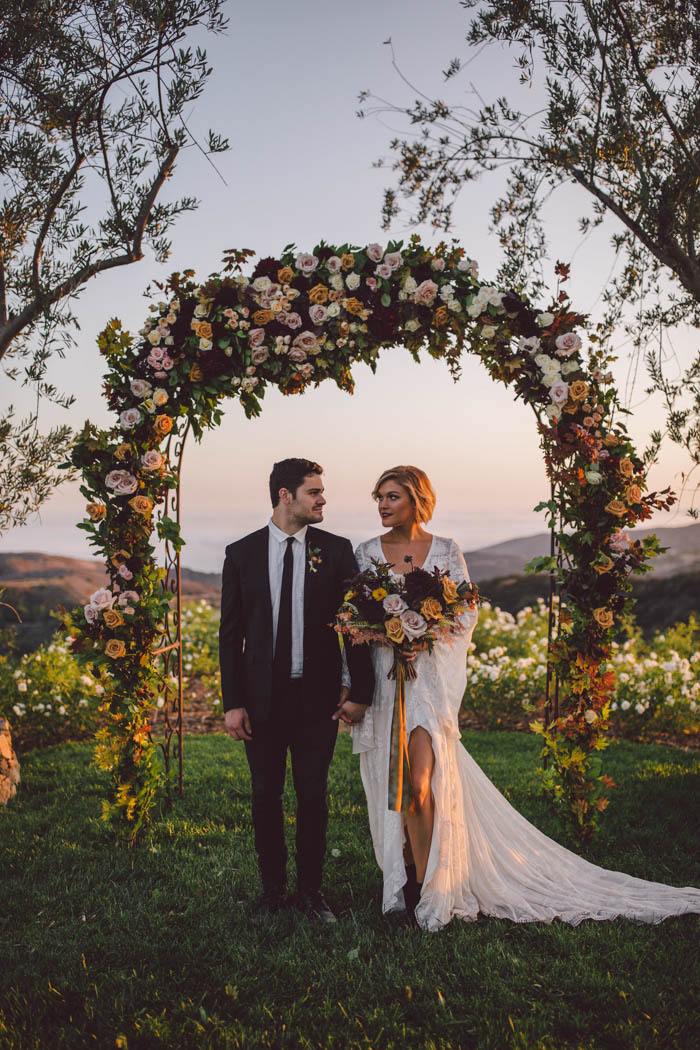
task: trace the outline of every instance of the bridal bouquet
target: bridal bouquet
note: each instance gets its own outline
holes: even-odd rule
[[[417,673],[413,661],[417,652],[424,650],[431,652],[436,641],[465,630],[459,617],[479,603],[478,587],[467,581],[455,582],[446,571],[415,568],[403,575],[392,575],[390,564],[372,558],[371,566],[351,579],[334,624],[335,630],[354,644],[380,644],[393,648],[394,661],[388,677],[396,681],[389,774],[389,809],[396,811],[409,810],[412,803],[405,715],[405,680],[416,679]]]

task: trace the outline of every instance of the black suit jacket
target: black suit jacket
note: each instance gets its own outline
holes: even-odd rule
[[[251,718],[262,722],[270,716],[272,694],[273,633],[268,554],[269,530],[267,526],[227,546],[223,573],[219,646],[223,711],[244,706]],[[356,573],[357,567],[349,540],[309,526],[306,535],[306,556],[304,594],[304,643],[303,698],[305,709],[321,717],[332,714],[338,703],[342,671],[342,660],[338,636],[330,625],[342,601],[347,580]],[[351,681],[351,699],[362,704],[372,704],[374,677],[368,646],[347,645],[346,649]],[[309,547],[319,552],[315,571],[310,570]]]

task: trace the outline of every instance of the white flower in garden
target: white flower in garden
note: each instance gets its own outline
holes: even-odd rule
[[[454,288],[450,283],[446,283],[442,285],[439,291],[439,297],[443,302],[447,302],[454,297]]]
[[[19,681],[17,684],[17,688],[19,692],[26,692],[27,690],[27,683],[24,681]]]
[[[407,607],[406,602],[397,594],[388,594],[383,600],[383,608],[389,615],[394,616],[401,614]]]
[[[137,407],[133,407],[120,412],[120,422],[123,428],[130,429],[138,425],[142,418],[140,410]]]
[[[538,314],[535,318],[535,322],[538,326],[543,327],[549,327],[553,323],[554,319],[554,315],[550,312],[545,312]]]
[[[367,254],[370,260],[376,263],[381,262],[384,254],[382,247],[376,243],[372,243],[367,248]]]
[[[571,332],[557,336],[555,342],[557,355],[563,357],[568,357],[581,348],[582,344],[580,337],[575,333]]]
[[[585,472],[585,476],[586,480],[589,484],[596,485],[601,483],[603,479],[602,475],[599,471],[595,470],[589,470]]]
[[[149,396],[152,391],[152,387],[150,383],[143,379],[130,379],[130,387],[132,394],[136,397],[143,398]]]
[[[541,340],[535,336],[526,338],[522,337],[519,338],[517,346],[519,351],[524,351],[533,356],[541,347]]]
[[[58,709],[58,714],[62,716],[66,714],[66,710],[65,706],[61,705]]]
[[[251,356],[252,365],[259,365],[265,362],[269,356],[269,352],[266,346],[260,346],[253,349]]]
[[[360,284],[360,277],[356,272],[352,272],[347,275],[345,282],[348,289],[352,291],[356,290]]]

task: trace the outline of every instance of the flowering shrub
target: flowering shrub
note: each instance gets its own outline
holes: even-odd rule
[[[82,670],[69,648],[70,639],[58,633],[49,644],[19,658],[13,658],[11,654],[0,657],[0,714],[11,722],[14,742],[22,749],[51,744],[68,739],[79,739],[94,732],[97,721],[97,713],[104,696],[104,686],[91,675]]]
[[[182,544],[177,522],[164,513],[155,524],[153,514],[179,480],[161,445],[191,425],[197,436],[220,421],[222,399],[237,397],[248,416],[258,415],[267,384],[291,395],[329,378],[351,393],[351,365],[358,360],[374,368],[381,348],[403,343],[416,358],[421,347],[445,362],[456,377],[463,348],[479,355],[492,377],[507,385],[534,409],[553,497],[541,506],[557,534],[563,560],[537,559],[536,570],[556,572],[567,607],[560,636],[548,655],[559,676],[562,714],[543,734],[543,747],[560,775],[562,815],[580,839],[590,838],[607,800],[600,792],[609,784],[587,757],[604,746],[615,675],[605,668],[613,630],[628,605],[630,573],[644,572],[657,547],[654,538],[634,542],[624,530],[674,501],[670,494],[647,494],[643,465],[616,415],[617,399],[605,357],[592,338],[586,349],[577,330],[586,319],[571,310],[566,293],[561,290],[546,310],[536,307],[511,290],[501,290],[479,279],[477,265],[457,244],[426,248],[415,235],[408,244],[319,246],[308,254],[287,246],[278,258],[261,259],[248,277],[240,269],[251,252],[228,252],[223,274],[197,284],[189,271],[171,277],[136,340],[113,319],[97,340],[109,364],[105,387],[116,424],[103,432],[87,423],[75,446],[72,459],[82,472],[87,517],[80,525],[105,557],[111,581],[66,622],[84,664],[109,679],[109,748],[101,741],[104,764],[113,774],[113,791],[104,816],[131,839],[146,820],[160,787],[147,720],[159,686],[150,662],[169,600],[154,555],[154,533],[178,551]],[[556,272],[564,282],[569,271],[560,264]]]

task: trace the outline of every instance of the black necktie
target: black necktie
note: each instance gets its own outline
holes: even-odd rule
[[[289,536],[286,541],[287,547],[284,555],[276,640],[273,666],[276,678],[280,682],[288,681],[291,676],[292,650],[292,600],[293,566],[294,557],[293,550],[294,538]]]

